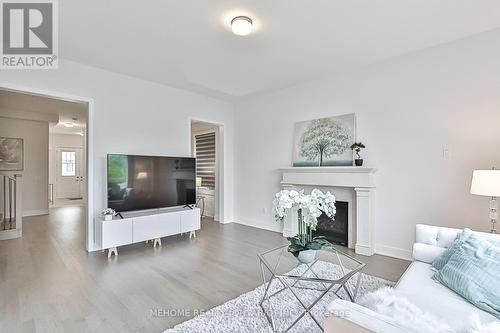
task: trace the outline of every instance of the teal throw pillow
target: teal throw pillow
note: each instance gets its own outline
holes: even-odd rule
[[[432,266],[438,270],[442,269],[446,264],[455,251],[460,247],[462,243],[466,240],[472,235],[472,231],[470,229],[466,228],[460,233],[452,244],[438,257],[432,262]]]
[[[434,274],[433,279],[438,281],[460,295],[474,305],[500,319],[500,247],[489,241],[481,239],[474,234],[469,236],[453,254],[445,265],[441,270]]]

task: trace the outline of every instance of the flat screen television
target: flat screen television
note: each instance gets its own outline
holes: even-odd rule
[[[115,154],[107,154],[107,173],[108,207],[120,212],[182,206],[195,204],[196,198],[196,165],[195,158],[175,157],[147,156]]]

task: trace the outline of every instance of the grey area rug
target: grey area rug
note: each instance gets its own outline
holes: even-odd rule
[[[165,333],[210,332],[225,333],[244,332],[272,333],[273,331],[259,304],[263,296],[266,286],[263,284],[255,289],[210,310],[192,319],[179,324],[171,329],[164,331]],[[300,315],[303,309],[291,292],[287,290],[270,299],[272,304],[264,303],[267,309],[272,308],[278,331],[283,331]],[[361,273],[361,281],[357,297],[385,286],[394,286],[393,282]],[[327,305],[338,298],[331,290],[322,300],[315,305],[311,312],[322,325]],[[318,325],[306,314],[289,332],[299,333],[308,332],[321,332]],[[330,263],[319,261],[314,266],[314,270],[318,273],[331,275],[336,277],[341,276],[340,266]],[[293,288],[304,304],[309,305],[316,299],[321,292],[313,290]],[[276,280],[270,287],[271,292],[279,290],[282,285]],[[304,272],[306,265],[300,265],[291,272]],[[338,293],[344,299],[349,299],[343,290]],[[352,279],[353,285],[357,278],[355,274]],[[318,283],[310,287],[318,288]]]

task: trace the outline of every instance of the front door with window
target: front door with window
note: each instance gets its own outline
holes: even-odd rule
[[[84,181],[82,166],[82,148],[56,148],[56,198],[63,198],[74,199],[83,197]]]

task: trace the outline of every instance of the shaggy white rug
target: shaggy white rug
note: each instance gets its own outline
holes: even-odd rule
[[[264,284],[255,289],[208,311],[190,320],[184,322],[171,329],[165,331],[165,333],[208,332],[221,333],[245,332],[252,333],[257,332],[272,333],[271,327],[259,305],[266,287]],[[271,305],[279,332],[286,329],[304,310],[290,291],[286,290],[271,299]],[[383,279],[361,273],[361,280],[358,293],[358,297],[385,286],[391,286],[395,283]],[[322,325],[327,305],[338,297],[333,292],[334,288],[315,305],[311,312]],[[289,332],[321,332],[318,325],[306,314]],[[326,274],[337,277],[341,276],[340,266],[330,263],[319,261],[314,266],[314,271],[320,275]],[[293,288],[304,304],[309,305],[320,295],[320,291],[305,289]],[[281,289],[281,284],[275,280],[270,287],[271,292]],[[301,272],[307,267],[301,264],[292,272]],[[344,299],[348,299],[343,290],[339,293]],[[320,288],[318,284],[308,285],[306,287]],[[355,275],[352,279],[353,284],[359,276]],[[265,309],[270,309],[268,304]],[[300,287],[305,287],[303,283]]]

